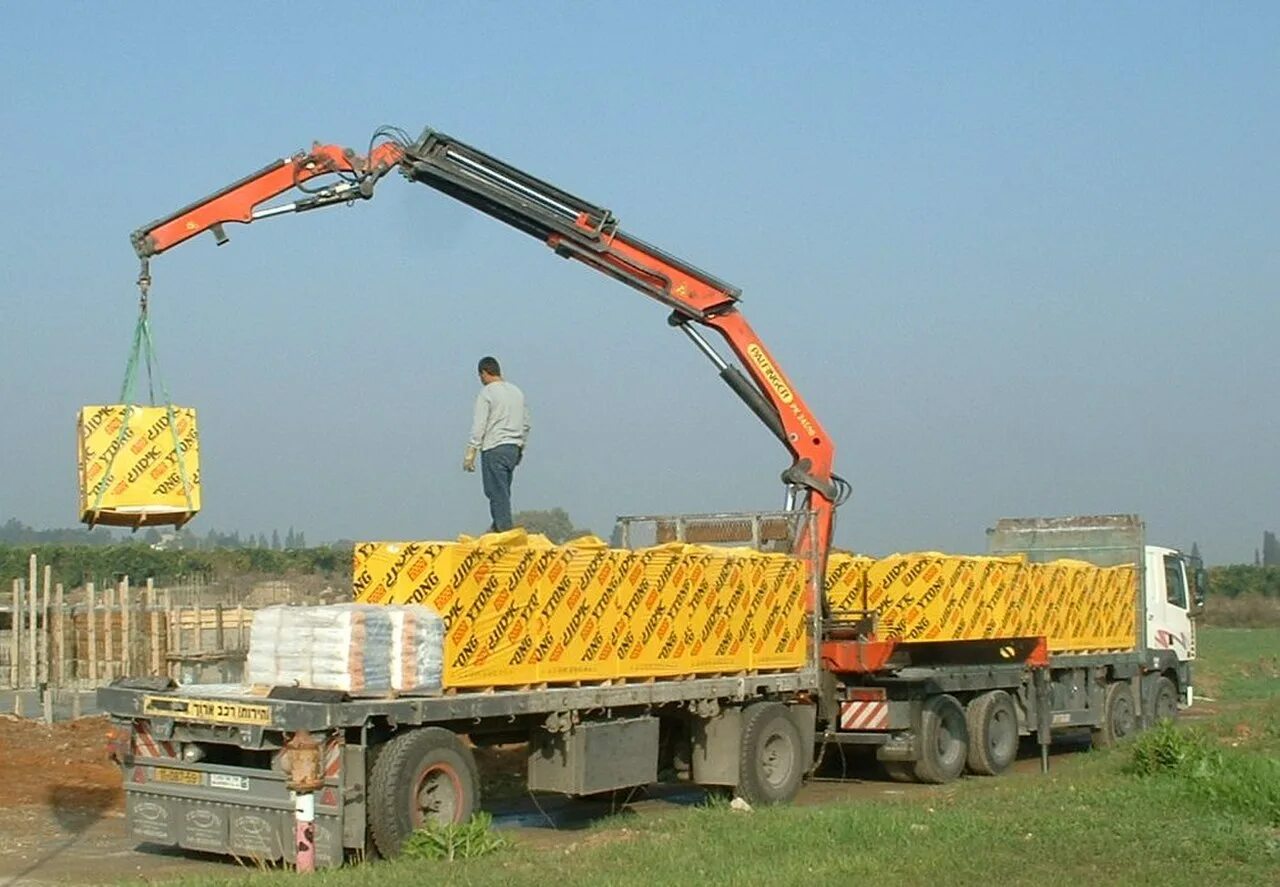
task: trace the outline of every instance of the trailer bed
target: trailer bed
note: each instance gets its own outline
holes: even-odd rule
[[[313,699],[275,698],[250,693],[250,688],[224,685],[190,686],[155,691],[131,685],[127,679],[98,691],[98,706],[111,716],[124,719],[147,718],[160,722],[209,724],[279,731],[317,731],[360,726],[380,718],[399,725],[441,723],[482,718],[527,716],[588,709],[662,705],[708,699],[739,701],[758,696],[818,689],[818,669],[808,668],[794,671],[600,685],[433,696],[366,699],[327,699],[322,692],[312,692]]]

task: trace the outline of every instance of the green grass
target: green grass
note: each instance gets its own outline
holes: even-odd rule
[[[1165,780],[1188,797],[1219,813],[1229,811],[1280,829],[1280,760],[1260,745],[1247,744],[1201,729],[1185,729],[1166,723],[1138,737],[1130,751],[1131,759],[1126,772],[1148,779]]]
[[[402,860],[319,874],[313,884],[395,887],[433,883],[480,885],[645,885],[836,884],[868,879],[883,885],[1024,884],[1226,885],[1280,883],[1280,684],[1273,667],[1280,648],[1280,630],[1207,629],[1200,634],[1203,680],[1214,687],[1219,708],[1185,726],[1155,731],[1114,752],[1057,756],[1051,774],[1019,773],[996,779],[967,779],[935,791],[910,792],[900,800],[863,800],[816,807],[787,807],[738,813],[721,804],[653,816],[619,817],[542,846],[518,843],[483,859],[445,863]],[[252,887],[295,884],[291,873],[251,875]],[[188,880],[183,885],[244,884],[244,875],[222,881]]]
[[[1219,701],[1236,704],[1277,698],[1280,694],[1280,636],[1280,628],[1245,629],[1208,627],[1198,632],[1198,659],[1195,668],[1196,691]]]

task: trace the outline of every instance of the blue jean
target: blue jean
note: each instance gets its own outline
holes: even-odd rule
[[[489,501],[492,520],[490,530],[500,532],[511,529],[513,525],[511,507],[511,487],[514,471],[521,458],[521,448],[513,444],[503,444],[481,452],[481,473],[484,493]]]

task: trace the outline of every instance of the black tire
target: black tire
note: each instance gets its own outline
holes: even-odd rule
[[[753,806],[790,802],[798,792],[809,763],[805,754],[800,732],[791,718],[788,708],[780,703],[760,702],[747,707],[742,714],[739,781],[735,789],[738,796]]]
[[[1149,726],[1154,726],[1166,720],[1176,720],[1178,713],[1178,695],[1176,685],[1168,677],[1162,676],[1154,681],[1154,686],[1148,697],[1147,715],[1146,719]]]
[[[919,758],[915,763],[914,770],[917,780],[925,783],[940,784],[952,781],[961,774],[966,764],[968,752],[968,732],[964,708],[953,696],[944,694],[932,697],[925,702],[922,710],[919,740]]]
[[[369,821],[373,842],[380,855],[387,858],[397,855],[404,840],[429,817],[441,822],[466,822],[479,807],[479,777],[472,752],[453,732],[442,728],[428,727],[400,734],[381,747],[373,766],[368,789]]]
[[[914,770],[914,761],[882,761],[881,766],[890,780],[900,783],[913,783],[917,781]]]
[[[1127,681],[1109,683],[1104,697],[1103,712],[1103,723],[1091,732],[1092,743],[1095,748],[1110,748],[1139,732],[1139,725],[1132,699],[1131,687]]]
[[[966,710],[966,717],[969,740],[967,762],[969,771],[980,775],[995,776],[1006,770],[1016,760],[1019,744],[1019,735],[1017,715],[1012,698],[1004,690],[994,690],[977,697],[970,702]]]

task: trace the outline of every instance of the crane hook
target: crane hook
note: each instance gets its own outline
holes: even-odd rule
[[[140,309],[145,314],[147,309],[149,290],[151,283],[151,277],[149,271],[149,258],[142,258],[140,272],[137,282],[140,292]]]

